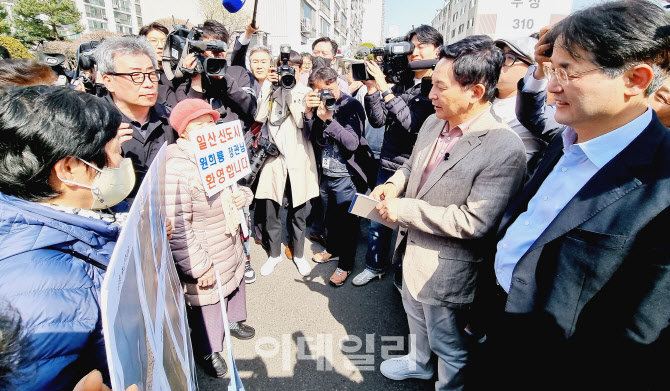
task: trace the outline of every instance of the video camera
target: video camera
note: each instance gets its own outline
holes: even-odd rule
[[[203,41],[202,39],[203,35],[202,26],[198,26],[190,29],[185,25],[173,24],[173,31],[168,34],[163,52],[162,62],[164,71],[169,80],[203,73],[209,76],[224,76],[227,68],[227,64],[226,59],[206,57],[201,55],[206,51],[210,51],[214,53],[219,53],[227,51],[227,44],[221,40]],[[182,67],[183,58],[191,53],[196,53],[198,61],[194,70],[186,69]]]
[[[387,39],[387,45],[383,47],[376,47],[369,50],[369,53],[373,55],[375,60],[379,65],[385,76],[386,81],[389,83],[397,84],[409,79],[414,78],[408,66],[409,62],[407,56],[411,54],[414,50],[414,45],[410,42],[404,41],[402,37],[393,39]],[[352,72],[355,80],[373,80],[373,77],[368,74],[364,64],[352,64]],[[367,49],[360,54],[367,56]]]
[[[296,83],[295,70],[293,66],[288,65],[290,58],[291,49],[290,45],[280,45],[280,60],[282,64],[278,67],[277,71],[280,79],[279,84],[281,88],[289,90],[295,87]]]
[[[96,64],[94,52],[101,41],[91,41],[89,42],[85,42],[79,45],[76,55],[77,59],[77,65],[74,77],[73,84],[81,83],[87,93],[101,97],[105,95],[107,91],[103,84],[95,81]],[[89,76],[83,72],[90,71]]]

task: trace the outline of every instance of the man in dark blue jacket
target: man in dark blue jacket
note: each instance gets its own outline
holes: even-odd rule
[[[502,312],[489,333],[494,352],[490,377],[499,389],[607,389],[628,390],[667,389],[670,306],[670,242],[667,238],[667,228],[670,223],[670,133],[649,106],[648,99],[664,82],[670,63],[670,18],[655,3],[643,0],[608,2],[575,13],[551,28],[546,39],[553,49],[550,66],[544,68],[551,78],[547,89],[556,99],[555,121],[568,126],[551,142],[533,177],[502,217],[493,271],[498,284],[495,294]]]
[[[430,69],[418,70],[414,71],[414,79],[390,87],[381,70],[375,63],[368,62],[368,70],[376,79],[365,83],[368,89],[365,99],[365,108],[368,120],[375,127],[385,126],[385,133],[381,151],[381,164],[377,178],[376,185],[384,184],[409,158],[417,138],[418,133],[425,120],[436,111],[427,96],[421,96],[421,79],[432,74]],[[368,234],[368,249],[366,255],[366,269],[354,278],[353,284],[359,286],[365,285],[371,280],[384,274],[387,266],[392,234],[393,230],[377,222],[370,222]],[[443,37],[434,27],[421,25],[407,34],[406,40],[414,44],[414,50],[408,57],[409,62],[434,59],[438,58],[439,48],[443,43]],[[401,285],[400,272],[396,276],[396,286]]]
[[[363,190],[367,188],[367,178],[364,171],[365,162],[360,160],[368,152],[371,159],[371,151],[362,135],[365,119],[365,112],[360,102],[348,95],[341,92],[337,83],[338,74],[332,68],[323,67],[313,71],[309,78],[309,86],[315,90],[306,96],[305,127],[316,150],[320,169],[320,193],[323,205],[326,211],[326,222],[328,233],[327,249],[314,255],[313,262],[323,263],[339,259],[338,266],[330,279],[331,286],[342,286],[353,269],[359,226],[359,218],[347,211],[356,193],[357,186]],[[330,101],[320,99],[325,91],[332,93]]]

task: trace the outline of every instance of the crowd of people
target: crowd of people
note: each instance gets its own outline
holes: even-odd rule
[[[107,38],[95,49],[96,82],[105,86],[103,97],[66,87],[51,86],[58,79],[48,66],[32,60],[0,60],[0,326],[0,387],[36,390],[70,390],[109,381],[99,305],[101,283],[129,207],[159,149],[167,143],[166,198],[168,237],[185,296],[196,362],[215,378],[228,373],[221,353],[225,333],[215,274],[220,273],[232,337],[250,340],[256,333],[247,322],[245,285],[258,279],[249,259],[252,238],[268,252],[258,272],[266,277],[287,257],[303,277],[312,272],[304,250],[307,238],[325,246],[310,259],[317,264],[338,261],[328,282],[335,288],[344,285],[356,268],[351,283],[359,288],[389,273],[400,293],[411,335],[408,355],[382,361],[379,371],[391,380],[436,378],[435,390],[492,389],[663,389],[670,330],[670,250],[662,232],[670,216],[670,16],[649,0],[623,0],[585,8],[529,37],[470,36],[447,46],[438,30],[424,24],[409,31],[404,39],[414,48],[407,61],[435,60],[434,68],[408,71],[402,81],[391,85],[376,60],[363,62],[371,80],[355,81],[350,67],[341,75],[334,69],[337,43],[326,36],[313,41],[311,54],[292,51],[284,61],[274,60],[268,47],[248,47],[257,27],[250,23],[228,50],[186,54],[179,62],[182,77],[169,78],[161,60],[170,30],[156,22],[142,28],[138,36]],[[248,182],[207,197],[199,177],[191,132],[234,119],[242,122],[250,153],[264,152],[261,167]],[[395,247],[391,227],[370,221],[364,265],[355,265],[361,219],[348,211],[357,193],[370,193],[382,219],[399,225]],[[230,41],[223,24],[209,19],[201,27],[203,41]],[[223,76],[197,72],[205,58],[229,59]],[[293,69],[295,86],[286,86],[277,70],[287,65]],[[283,223],[289,236],[282,255]],[[250,225],[251,237],[244,237],[240,225]]]

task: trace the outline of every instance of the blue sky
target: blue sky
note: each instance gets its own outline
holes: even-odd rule
[[[437,10],[443,6],[445,0],[417,0],[413,1],[401,0],[386,0],[385,37],[388,33],[388,26],[394,24],[399,26],[400,34],[404,34],[410,30],[413,25],[417,26],[421,24],[430,24]],[[604,1],[602,0],[573,0],[573,10],[577,10]]]

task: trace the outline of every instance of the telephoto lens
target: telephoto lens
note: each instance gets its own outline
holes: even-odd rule
[[[320,92],[320,99],[324,102],[325,108],[333,112],[336,108],[336,100],[331,90],[323,89]]]
[[[296,83],[295,73],[295,69],[289,65],[291,49],[290,45],[280,45],[280,60],[282,65],[278,67],[277,71],[279,75],[280,79],[279,83],[282,88],[289,90],[295,87]]]

